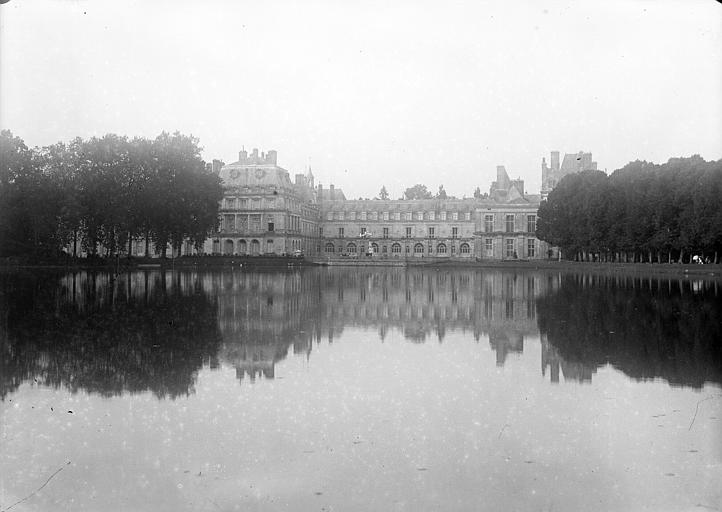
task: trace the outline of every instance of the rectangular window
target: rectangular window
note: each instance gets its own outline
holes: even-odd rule
[[[530,214],[528,215],[527,216],[527,232],[531,233],[535,233],[536,229],[536,215]]]
[[[370,212],[370,220],[374,221],[378,220],[378,212],[373,211],[375,212]]]
[[[332,219],[333,221],[333,212],[327,212],[327,220],[331,221]]]
[[[257,233],[261,231],[261,215],[250,215],[250,224],[249,228],[252,233]]]
[[[268,230],[269,232],[273,232],[274,230],[274,222],[268,222]]]
[[[529,239],[527,243],[527,256],[531,258],[535,257],[536,248],[535,239]]]
[[[389,233],[389,229],[388,227],[384,227],[383,230],[383,238],[386,239],[388,238]]]
[[[224,229],[226,232],[230,232],[235,231],[235,215],[225,215],[224,218]]]
[[[485,214],[484,221],[485,232],[490,233],[494,231],[494,215],[492,214]]]
[[[471,212],[465,212],[464,217],[466,221],[470,221],[471,219]]]
[[[428,211],[428,219],[432,221],[436,220],[435,219],[435,213],[434,211],[430,211],[429,213]]]
[[[361,227],[360,230],[360,235],[362,236],[366,235],[367,229],[366,231],[366,227]]]
[[[485,241],[485,252],[488,257],[492,257],[493,255],[493,239],[491,238],[486,238]]]
[[[405,230],[405,234],[406,238],[411,238],[412,236],[412,228],[410,227],[406,227]]]
[[[256,210],[260,209],[261,205],[261,201],[260,198],[255,198],[253,199],[252,200],[252,204],[251,208]]]
[[[343,211],[339,211],[341,212],[338,212],[338,219],[342,221],[343,221],[345,216]]]
[[[354,211],[350,212],[349,213],[349,220],[356,220],[356,212],[352,212]]]
[[[384,221],[388,221],[389,219],[389,212],[383,212],[383,213],[382,217]]]
[[[395,212],[394,215],[394,220],[399,221],[401,220],[401,213],[399,212]]]
[[[514,214],[508,214],[506,215],[505,224],[505,230],[507,233],[511,233],[515,231],[514,220]]]
[[[343,238],[344,236],[344,229],[343,227],[339,227],[338,230],[338,236],[339,238]]]
[[[424,213],[422,212],[417,212],[417,220],[422,221],[424,217]]]
[[[235,208],[235,204],[236,200],[235,198],[226,198],[225,201],[225,208],[227,209],[231,209]]]
[[[506,239],[506,257],[509,258],[513,258],[516,256],[514,244],[514,239]]]
[[[458,212],[453,212],[452,215],[452,220],[456,221],[457,219],[458,221]]]
[[[440,220],[445,221],[446,219],[446,211],[441,211],[440,214]]]
[[[458,227],[452,227],[452,239],[454,239],[458,238]]]
[[[428,237],[430,238],[434,238],[435,236],[435,228],[433,227],[429,227],[428,230]]]
[[[239,209],[247,209],[248,207],[248,200],[245,198],[240,198],[239,201]]]
[[[323,227],[319,227],[319,237],[323,237]]]

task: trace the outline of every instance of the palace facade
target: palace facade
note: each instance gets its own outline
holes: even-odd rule
[[[492,183],[489,193],[480,198],[403,200],[348,200],[340,188],[315,186],[313,173],[297,174],[292,182],[288,171],[278,166],[276,150],[261,154],[255,148],[251,154],[241,151],[237,162],[222,166],[219,171],[224,186],[224,197],[221,204],[219,229],[205,242],[205,254],[233,255],[290,254],[301,250],[306,258],[322,261],[346,258],[369,258],[373,260],[405,260],[414,258],[500,260],[523,259],[544,259],[552,256],[552,247],[535,237],[536,219],[541,196],[525,194],[523,179],[510,179],[504,166],[497,167],[497,180]]]

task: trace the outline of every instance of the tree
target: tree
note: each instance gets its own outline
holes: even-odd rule
[[[482,198],[482,194],[480,189],[481,188],[477,186],[474,192],[473,197],[476,199],[480,199]]]
[[[382,187],[379,193],[379,198],[382,200],[388,200],[389,196],[385,186],[382,186]]]
[[[443,184],[439,186],[438,194],[437,192],[436,198],[439,199],[443,200],[448,198],[445,190]]]
[[[405,199],[410,200],[428,199],[432,198],[432,194],[428,191],[425,185],[417,184],[412,187],[406,189],[404,195]]]

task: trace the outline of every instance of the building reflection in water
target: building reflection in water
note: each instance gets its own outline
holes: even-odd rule
[[[235,367],[239,379],[260,377],[273,378],[275,364],[286,357],[291,346],[294,354],[310,355],[314,341],[326,340],[331,344],[348,327],[375,328],[383,342],[391,328],[399,330],[407,340],[419,344],[433,338],[442,343],[448,330],[471,333],[478,342],[482,335],[487,335],[499,365],[503,365],[509,353],[523,352],[525,337],[538,334],[535,316],[535,300],[544,282],[540,275],[509,272],[441,271],[392,269],[357,269],[353,272],[337,269],[320,269],[316,271],[281,274],[233,273],[206,275],[203,286],[213,295],[218,297],[220,330],[223,340],[220,358]]]
[[[568,381],[589,382],[600,367],[610,365],[635,379],[663,378],[673,384],[700,387],[706,382],[722,382],[721,316],[717,281],[468,269],[432,270],[393,268],[321,268],[290,272],[134,272],[114,278],[109,274],[83,272],[64,275],[0,275],[0,309],[6,313],[0,319],[1,397],[28,381],[109,395],[150,390],[159,397],[175,397],[192,392],[197,372],[204,367],[214,369],[223,363],[234,367],[239,381],[275,378],[275,365],[291,353],[310,358],[315,343],[333,343],[350,327],[376,330],[382,343],[393,330],[412,343],[443,342],[449,332],[466,333],[477,342],[486,336],[499,367],[505,364],[510,354],[522,354],[526,338],[540,338],[542,374],[553,382]]]

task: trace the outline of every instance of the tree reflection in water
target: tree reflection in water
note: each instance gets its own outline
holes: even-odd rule
[[[197,372],[205,366],[215,369],[222,364],[233,367],[240,381],[275,377],[275,365],[291,352],[310,359],[314,343],[334,343],[351,326],[376,331],[382,343],[393,330],[413,344],[435,339],[441,344],[449,332],[466,333],[475,343],[486,337],[500,367],[510,354],[523,352],[525,339],[541,337],[541,372],[550,371],[552,383],[561,380],[590,381],[595,370],[609,363],[635,379],[662,377],[673,384],[699,387],[705,382],[721,382],[721,315],[716,282],[474,269],[357,269],[320,268],[291,272],[134,272],[114,277],[101,273],[0,275],[0,343],[2,363],[0,398],[27,381],[108,395],[151,390],[157,397],[178,397],[192,392]]]
[[[543,347],[542,368],[551,367],[552,381],[557,380],[560,366],[566,378],[589,380],[598,367],[609,364],[636,380],[662,378],[674,385],[700,387],[707,382],[722,383],[722,305],[718,293],[718,283],[714,281],[669,278],[568,274],[560,277],[556,286],[538,299],[536,304]]]
[[[0,343],[2,347],[1,398],[16,389],[24,380],[55,387],[64,386],[73,391],[82,390],[107,396],[151,390],[156,396],[172,398],[192,392],[196,374],[203,364],[215,365],[220,339],[217,323],[216,299],[203,290],[197,275],[143,272],[119,275],[117,281],[110,274],[81,272],[60,276],[52,274],[0,275],[0,310],[5,311],[0,328]]]

